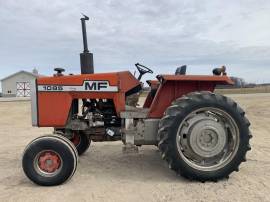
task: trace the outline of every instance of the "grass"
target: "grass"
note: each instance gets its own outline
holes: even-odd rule
[[[264,93],[270,93],[270,86],[262,86],[260,87],[248,88],[244,88],[228,89],[216,89],[215,92],[222,94],[247,94]]]

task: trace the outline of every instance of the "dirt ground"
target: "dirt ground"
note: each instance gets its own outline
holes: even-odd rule
[[[80,158],[77,171],[71,180],[61,186],[51,187],[41,187],[34,184],[27,179],[24,174],[21,167],[21,155],[26,145],[34,138],[40,135],[51,133],[52,128],[33,128],[30,123],[30,101],[10,102],[0,102],[0,137],[0,201],[60,201],[65,202],[72,201],[114,201],[118,202],[141,201],[149,202],[178,201],[270,201],[270,94],[233,95],[232,98],[239,102],[246,111],[249,118],[252,124],[252,131],[254,136],[251,142],[252,150],[247,156],[248,161],[240,166],[240,172],[232,174],[229,180],[224,180],[217,183],[208,182],[208,183],[191,182],[180,177],[176,176],[174,172],[170,171],[166,163],[161,158],[155,146],[142,146],[138,154],[122,154],[122,142],[106,143],[93,143],[88,152]]]

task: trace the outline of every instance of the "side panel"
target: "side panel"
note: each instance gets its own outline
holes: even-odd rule
[[[168,80],[170,81],[166,81],[159,86],[158,90],[154,99],[151,105],[149,115],[148,113],[148,118],[160,118],[164,115],[163,114],[167,107],[169,107],[173,101],[182,96],[191,92],[198,91],[211,91],[213,92],[216,85],[217,84],[211,81],[202,81],[204,82],[196,81],[178,81]]]
[[[49,93],[43,92],[39,92],[38,95],[38,108],[39,122],[39,126],[44,127],[60,127],[64,125],[65,125],[71,105],[72,99],[71,95],[68,93],[52,93],[54,92]]]

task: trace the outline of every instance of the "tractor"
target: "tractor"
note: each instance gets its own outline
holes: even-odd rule
[[[52,186],[62,184],[72,177],[77,167],[79,156],[86,152],[92,142],[115,141],[123,141],[123,150],[135,150],[144,145],[153,145],[159,148],[161,158],[168,162],[168,167],[173,170],[179,175],[189,179],[202,182],[211,181],[217,181],[224,178],[228,178],[233,171],[238,171],[241,163],[246,161],[246,153],[251,149],[249,141],[252,136],[249,128],[250,124],[242,108],[233,100],[225,96],[214,93],[215,87],[219,85],[233,85],[232,80],[227,75],[225,67],[215,69],[211,75],[186,75],[186,66],[178,67],[174,73],[157,75],[155,80],[147,80],[150,89],[143,104],[139,106],[138,102],[140,95],[143,90],[142,76],[148,73],[154,73],[151,69],[139,63],[135,64],[139,74],[137,77],[128,71],[104,73],[94,73],[93,55],[88,49],[86,27],[87,16],[83,16],[81,20],[84,51],[80,54],[81,74],[77,75],[70,74],[64,75],[64,68],[55,68],[56,73],[51,76],[38,78],[32,83],[31,92],[31,103],[32,125],[38,127],[54,127],[52,134],[41,136],[30,142],[24,151],[22,159],[22,167],[27,177],[36,184],[44,186]]]

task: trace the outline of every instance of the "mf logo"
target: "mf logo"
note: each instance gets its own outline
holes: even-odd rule
[[[110,86],[109,85],[107,81],[85,81],[84,84],[85,90],[94,91],[101,91],[102,89],[106,89]]]
[[[114,92],[118,91],[118,87],[116,86],[110,86],[108,81],[84,81],[84,90],[87,91],[109,91]]]

